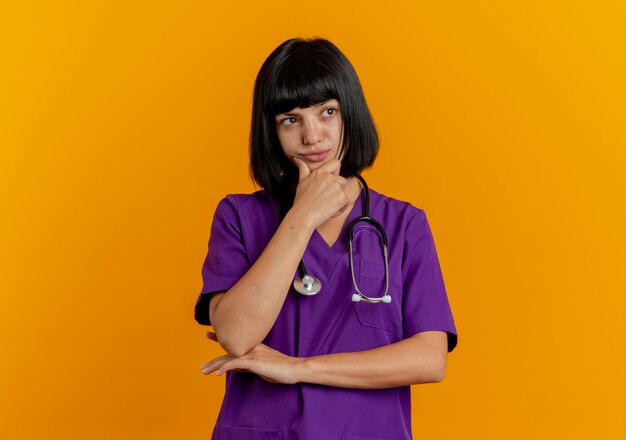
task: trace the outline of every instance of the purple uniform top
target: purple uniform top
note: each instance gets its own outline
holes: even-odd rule
[[[360,351],[394,343],[423,331],[438,330],[448,333],[448,351],[452,351],[457,344],[457,335],[431,231],[424,212],[408,203],[396,200],[370,190],[370,215],[382,224],[388,236],[390,293],[392,300],[389,304],[354,303],[351,299],[354,289],[350,269],[345,232],[350,221],[362,214],[364,194],[360,194],[336,242],[330,247],[315,230],[302,258],[310,274],[320,279],[323,289],[315,296],[302,296],[291,288],[273,327],[263,343],[289,356],[306,357],[331,353]],[[213,436],[214,440],[231,439],[242,440],[299,439],[303,440],[340,439],[352,440],[411,439],[410,386],[371,390],[340,388],[304,383],[285,385],[268,383],[253,373],[227,372],[226,391]],[[264,250],[280,223],[277,203],[265,190],[248,195],[228,195],[217,206],[212,226],[208,253],[202,269],[203,287],[195,308],[195,318],[200,324],[209,325],[209,300],[212,294],[230,289],[247,271]],[[360,221],[355,228],[353,243],[355,276],[361,290],[366,296],[381,297],[384,291],[384,263],[380,238],[375,227]]]

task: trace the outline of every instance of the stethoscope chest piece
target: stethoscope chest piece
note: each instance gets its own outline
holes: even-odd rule
[[[303,278],[298,277],[294,279],[293,284],[294,289],[299,293],[306,296],[311,296],[315,295],[320,292],[322,286],[320,280],[310,275],[306,275],[302,277]]]

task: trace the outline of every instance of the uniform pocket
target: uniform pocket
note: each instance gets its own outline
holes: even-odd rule
[[[392,299],[391,303],[370,303],[363,301],[354,303],[354,307],[359,321],[361,325],[390,331],[401,325],[401,299],[400,290],[395,287],[390,280],[389,289],[389,293]],[[358,284],[361,292],[368,297],[382,297],[385,291],[385,271],[383,262],[378,263],[366,260],[359,260],[359,267]]]
[[[238,427],[226,425],[217,421],[212,437],[212,440],[279,440],[283,439],[283,433],[281,429],[249,427]]]

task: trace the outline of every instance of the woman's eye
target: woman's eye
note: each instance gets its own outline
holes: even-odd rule
[[[326,108],[328,109],[324,109],[322,113],[324,116],[329,117],[335,115],[337,111],[335,108]]]
[[[286,118],[281,121],[281,125],[291,125],[297,122],[296,118],[290,117],[288,118]]]

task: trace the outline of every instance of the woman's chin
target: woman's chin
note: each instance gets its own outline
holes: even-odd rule
[[[329,155],[322,161],[308,161],[306,162],[311,172],[316,170],[322,167],[332,159]]]

